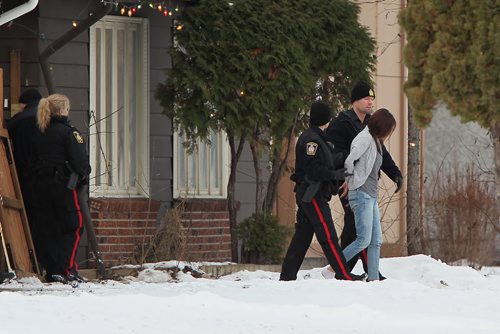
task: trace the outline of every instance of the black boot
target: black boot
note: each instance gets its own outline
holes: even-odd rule
[[[79,283],[83,283],[87,281],[84,277],[80,276],[77,272],[73,273],[72,273],[66,276],[66,279],[71,282],[71,281],[75,281]]]
[[[67,279],[70,281],[76,281],[79,283],[83,283],[88,281],[85,277],[81,276],[78,271],[74,268],[73,268],[69,270],[71,271],[70,272],[67,276]]]
[[[48,283],[60,283],[67,284],[68,282],[68,281],[67,277],[59,274],[46,274],[45,277],[45,281]]]
[[[15,274],[11,272],[5,272],[7,273],[0,272],[0,283],[1,285],[4,281],[12,279],[15,277]]]

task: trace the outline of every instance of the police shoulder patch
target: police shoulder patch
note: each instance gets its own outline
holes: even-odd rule
[[[314,156],[316,153],[318,146],[318,144],[314,142],[307,142],[306,147],[306,153],[307,155]]]
[[[73,134],[76,140],[79,144],[83,144],[84,142],[83,138],[78,131],[73,131]]]

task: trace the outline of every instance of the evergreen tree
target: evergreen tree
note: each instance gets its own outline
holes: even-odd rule
[[[301,22],[301,30],[297,37],[301,42],[309,59],[309,67],[306,71],[314,77],[315,85],[310,93],[303,98],[308,104],[319,97],[330,106],[336,113],[350,104],[350,91],[355,82],[361,80],[370,81],[369,72],[374,70],[375,58],[375,44],[366,27],[359,24],[358,18],[360,9],[357,5],[349,1],[337,1],[311,0],[309,1],[292,1],[290,4],[296,20]],[[274,136],[269,157],[271,168],[271,172],[263,205],[263,211],[271,211],[276,195],[276,188],[279,178],[283,173],[287,161],[291,136],[296,134],[307,125],[307,117],[305,120],[302,114],[297,114],[297,123],[286,130],[287,137]],[[290,110],[290,114],[296,114],[296,110]]]
[[[408,43],[405,47],[404,55],[405,63],[408,67],[408,80],[405,85],[405,90],[419,126],[427,126],[431,120],[433,107],[440,102],[445,103],[453,115],[459,116],[463,122],[476,121],[483,127],[489,129],[493,138],[495,156],[496,192],[496,202],[500,203],[500,111],[499,107],[500,97],[500,16],[498,0],[469,1],[465,0],[447,1],[433,0],[411,1],[400,15],[400,21],[406,31]],[[498,216],[494,219],[498,224]]]
[[[263,153],[268,153],[271,164],[271,176],[264,200],[257,198],[256,214],[264,206],[264,211],[270,211],[276,195],[276,187],[285,165],[287,156],[282,154],[283,145],[289,149],[292,136],[303,128],[310,101],[318,94],[334,102],[334,107],[340,107],[346,100],[353,81],[367,77],[374,60],[371,56],[375,45],[365,29],[357,21],[359,8],[349,1],[303,0],[239,0],[229,1],[207,0],[200,2],[199,6],[186,9],[183,16],[178,20],[179,29],[173,29],[176,46],[171,50],[172,68],[167,75],[166,81],[158,87],[157,96],[177,130],[184,134],[190,143],[194,143],[198,138],[207,139],[211,130],[225,131],[228,136],[231,153],[230,177],[227,188],[233,250],[232,257],[237,260],[236,208],[234,199],[236,167],[245,142],[249,142],[254,155],[256,174],[260,178],[258,161]],[[257,195],[264,190],[258,187]]]

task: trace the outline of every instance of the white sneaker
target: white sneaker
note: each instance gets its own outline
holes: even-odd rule
[[[335,277],[335,273],[331,271],[328,268],[330,267],[325,267],[321,272],[322,276],[326,279],[334,279]]]

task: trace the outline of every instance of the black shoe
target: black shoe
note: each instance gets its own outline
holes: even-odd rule
[[[72,282],[74,282],[83,283],[85,282],[88,281],[77,273],[73,273],[66,276],[67,281]]]
[[[382,281],[386,279],[385,275],[384,277],[379,271],[379,280]]]
[[[68,281],[67,276],[65,276],[58,274],[46,274],[45,277],[45,281],[48,283],[59,283],[68,284]]]
[[[0,283],[1,285],[4,281],[12,279],[15,277],[15,274],[11,272],[5,272],[7,273],[0,272]]]
[[[350,275],[353,281],[366,281],[367,277],[367,275],[368,274],[364,273],[360,275],[353,274],[351,273]]]
[[[351,273],[349,273],[349,277],[350,276],[352,281],[365,281],[367,277],[367,275],[368,274],[364,273],[360,275],[355,274]],[[347,278],[339,276],[338,274],[335,274],[335,278],[338,280],[348,280]]]

